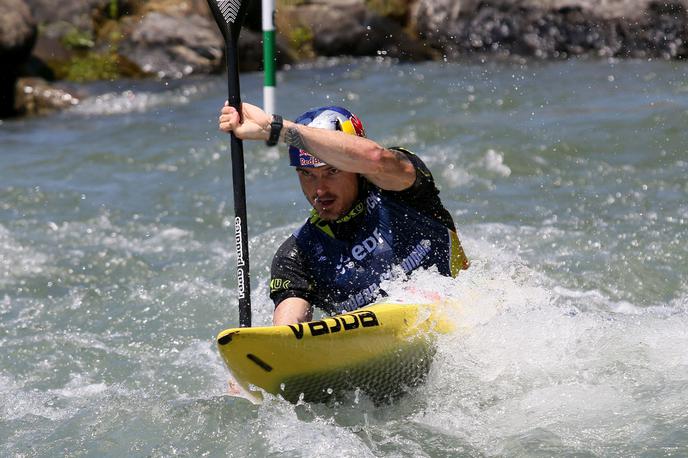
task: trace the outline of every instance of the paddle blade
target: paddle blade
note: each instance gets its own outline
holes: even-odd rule
[[[244,18],[250,0],[208,0],[208,4],[215,20],[223,35],[226,41],[230,39],[236,43]]]

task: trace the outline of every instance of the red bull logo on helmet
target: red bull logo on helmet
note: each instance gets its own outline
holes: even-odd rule
[[[311,110],[298,117],[295,122],[306,126],[331,130],[336,130],[344,132],[348,134],[365,137],[365,132],[362,123],[358,117],[346,109],[338,106],[330,106]],[[290,165],[297,167],[317,167],[325,165],[325,163],[304,150],[293,147],[289,147]]]
[[[306,151],[299,148],[298,153],[298,167],[315,167],[324,166],[325,164],[324,162],[313,156]]]

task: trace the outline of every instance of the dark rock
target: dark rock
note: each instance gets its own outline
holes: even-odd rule
[[[123,20],[124,38],[119,45],[119,53],[130,61],[138,65],[144,72],[164,78],[177,78],[190,74],[200,74],[217,73],[224,70],[224,41],[213,19],[208,16],[197,14],[182,16],[154,11],[147,13],[140,21],[130,17]],[[256,71],[262,69],[262,34],[243,27],[238,43],[239,67],[241,71]],[[283,65],[293,61],[283,40],[278,39],[277,46],[278,65]]]
[[[262,32],[262,6],[261,1],[255,0],[251,0],[248,5],[243,25],[243,29],[248,29],[255,32]],[[199,0],[206,4],[207,9],[207,4],[206,0]]]
[[[368,14],[364,23],[367,32],[365,42],[366,46],[361,51],[361,55],[374,55],[376,54],[388,57],[396,58],[402,61],[420,61],[429,59],[433,57],[433,53],[418,40],[408,35],[399,23],[389,18],[374,14]]]
[[[243,72],[263,70],[263,47],[262,34],[243,27],[238,42],[239,69]],[[292,63],[293,59],[290,54],[285,43],[278,38],[276,45],[276,55],[278,67]]]
[[[453,37],[458,36],[460,32],[459,23],[460,14],[463,10],[461,0],[418,0],[415,7],[412,12],[411,17],[412,26],[420,35],[424,39],[436,46],[447,43]]]
[[[20,78],[17,82],[16,88],[15,107],[17,113],[25,115],[31,115],[44,114],[71,107],[79,103],[79,99],[66,90],[53,86],[44,80],[39,78]]]
[[[74,51],[66,47],[59,38],[49,37],[48,35],[42,34],[38,38],[33,51],[33,56],[37,59],[43,62],[65,62],[70,60],[74,56]]]
[[[26,3],[22,0],[3,0],[0,4],[0,58],[4,64],[16,65],[26,60],[30,54],[35,42],[37,31],[35,22]]]
[[[47,65],[44,61],[32,55],[25,63],[22,68],[22,75],[27,76],[33,76],[41,78],[48,81],[54,81],[56,77],[55,73],[52,68]]]
[[[249,71],[257,71],[261,69],[263,56],[262,47],[262,37],[260,34],[247,29],[242,29],[238,40],[239,50],[238,48],[239,67],[240,71],[246,72]]]
[[[543,7],[543,2],[520,0],[467,1],[462,3],[458,0],[420,0],[414,15],[414,23],[421,37],[434,47],[450,57],[471,53],[486,53],[506,55],[533,56],[541,58],[558,58],[581,55],[632,57],[653,57],[676,58],[686,57],[688,41],[688,18],[683,0],[657,1],[628,1],[619,6],[619,14],[615,15],[606,10],[595,10],[595,2],[573,1],[562,7]],[[634,12],[633,16],[626,16],[634,5],[642,5],[642,10]]]
[[[685,5],[678,1],[658,1],[651,2],[647,13],[640,24],[631,31],[626,30],[627,42],[634,45],[627,46],[620,50],[619,55],[632,55],[633,50],[646,50],[647,55],[668,58],[688,58],[688,15]]]
[[[310,39],[313,50],[317,55],[330,56],[348,55],[353,56],[366,56],[385,55],[406,60],[417,60],[430,58],[430,53],[422,45],[408,36],[401,26],[393,20],[376,14],[368,10],[362,1],[352,0],[341,2],[329,2],[323,0],[286,8],[287,20],[282,25],[285,30],[277,29],[288,39],[295,39],[288,34],[296,29],[305,30],[304,34]]]
[[[147,13],[141,20],[126,19],[124,38],[119,47],[120,54],[138,65],[144,72],[162,77],[178,78],[193,73],[211,73],[219,71],[221,67],[224,42],[215,24],[206,18],[196,14],[186,17],[179,17],[157,12]]]
[[[327,56],[348,55],[359,55],[367,50],[370,46],[370,38],[363,24],[366,18],[366,11],[364,5],[356,2],[346,4],[342,7],[324,4],[311,4],[298,8],[300,18],[303,23],[311,25],[313,36],[313,47],[318,54]]]
[[[65,33],[73,28],[86,32],[94,32],[94,26],[93,18],[98,12],[106,10],[110,4],[110,0],[26,0],[37,22],[44,25],[42,32],[53,38],[61,36]]]
[[[126,4],[123,0],[119,0],[114,3],[109,0],[26,0],[40,26],[40,33],[33,54],[32,64],[29,68],[28,75],[52,79],[63,68],[70,65],[71,61],[81,53],[91,50],[96,46],[97,30],[101,19],[108,14],[112,6],[116,7],[114,13],[122,10]]]
[[[15,114],[15,87],[17,78],[30,55],[36,39],[37,31],[34,20],[26,3],[22,0],[3,0],[0,4],[0,63],[2,67],[0,74],[0,117],[6,117]]]

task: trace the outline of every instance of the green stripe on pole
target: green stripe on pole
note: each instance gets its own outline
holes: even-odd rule
[[[264,71],[264,86],[276,87],[276,66],[275,43],[275,30],[263,31],[263,41]]]

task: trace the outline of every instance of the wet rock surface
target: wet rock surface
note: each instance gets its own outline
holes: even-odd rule
[[[413,61],[436,58],[457,59],[474,54],[550,59],[580,56],[682,59],[688,57],[688,0],[298,0],[280,0],[276,12],[278,65],[325,56],[381,56]],[[148,76],[173,78],[224,71],[224,42],[204,0],[0,0],[0,56],[4,70],[0,74],[0,116],[41,111],[17,105],[17,94],[24,94],[23,89],[16,86],[18,77],[25,76],[82,81]],[[255,71],[262,69],[262,46],[260,1],[252,0],[239,43],[240,70]]]
[[[150,73],[162,78],[168,77],[177,78],[194,73],[214,73],[220,71],[222,59],[224,42],[219,33],[212,29],[216,26],[206,18],[196,14],[184,17],[157,12],[150,12],[140,20],[133,19],[127,21],[123,28],[124,39],[120,44],[119,53],[138,65],[146,73]]]
[[[46,114],[54,111],[68,108],[78,104],[79,98],[67,90],[56,86],[40,78],[29,77],[27,78],[19,78],[16,85],[15,106],[17,113],[24,115],[35,115]]]
[[[462,3],[450,0],[420,0],[415,17],[416,27],[421,38],[450,58],[476,53],[525,56],[543,58],[561,58],[584,55],[623,57],[644,57],[685,58],[688,54],[688,19],[685,0],[618,2],[617,15],[608,5],[585,2],[490,1]],[[638,7],[633,10],[631,3]]]
[[[15,87],[17,79],[28,59],[35,42],[37,33],[36,25],[28,6],[23,0],[3,0],[0,4],[0,62],[2,66],[0,73],[0,117],[5,117],[15,114]]]
[[[297,6],[283,8],[279,13],[284,16],[279,31],[293,42],[301,40],[296,46],[309,45],[315,55],[328,56],[346,55],[351,56],[368,56],[383,55],[404,60],[421,60],[430,58],[431,54],[423,45],[404,30],[401,24],[387,17],[382,16],[368,9],[363,1],[353,0],[335,2],[321,0],[307,2]]]

